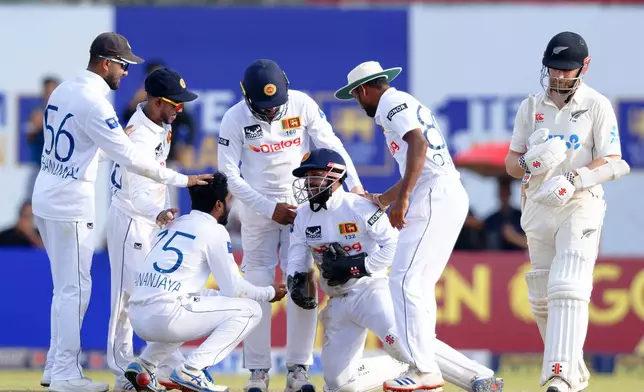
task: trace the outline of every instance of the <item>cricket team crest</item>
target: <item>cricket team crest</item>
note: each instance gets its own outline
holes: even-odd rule
[[[302,127],[301,126],[301,118],[298,116],[294,117],[292,117],[286,118],[281,120],[281,125],[283,130],[289,130]]]

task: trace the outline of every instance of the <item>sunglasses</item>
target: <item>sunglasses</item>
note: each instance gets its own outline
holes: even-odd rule
[[[130,64],[124,61],[110,57],[101,56],[97,56],[99,57],[107,60],[112,62],[120,64],[123,71],[127,71],[129,67]]]
[[[161,97],[160,99],[174,106],[175,111],[179,112],[182,111],[183,107],[184,107],[184,103],[177,103],[169,99]]]

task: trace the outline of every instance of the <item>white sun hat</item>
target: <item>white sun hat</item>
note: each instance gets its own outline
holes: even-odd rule
[[[347,76],[348,84],[335,92],[334,97],[340,100],[348,100],[353,99],[351,93],[354,89],[363,84],[372,80],[382,77],[386,77],[389,82],[393,81],[403,69],[400,67],[396,67],[383,70],[383,69],[379,62],[373,61],[368,61],[362,63],[349,72]]]

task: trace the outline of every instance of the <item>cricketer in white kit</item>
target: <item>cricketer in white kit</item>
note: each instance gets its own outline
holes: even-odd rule
[[[332,148],[342,154],[347,162],[348,172],[347,185],[350,191],[361,193],[363,189],[355,169],[339,138],[335,135],[324,114],[312,98],[302,92],[289,89],[289,82],[279,65],[270,60],[257,60],[246,69],[241,85],[245,99],[229,109],[222,119],[218,150],[218,162],[220,169],[229,177],[231,193],[240,201],[240,213],[243,254],[242,270],[246,280],[257,285],[266,285],[275,281],[275,270],[278,264],[278,249],[281,270],[285,273],[290,230],[295,214],[295,203],[291,190],[293,178],[291,173],[311,146]],[[307,366],[311,364],[318,312],[297,307],[288,298],[287,307],[287,348],[286,359],[288,368],[286,392],[314,389],[306,374]],[[261,303],[264,316],[258,327],[244,342],[244,368],[251,370],[250,380],[245,387],[245,392],[267,392],[269,383],[268,372],[271,366],[271,305],[265,302]]]
[[[381,195],[372,195],[372,200],[383,208],[392,203],[389,215],[391,224],[400,230],[398,244],[390,272],[390,289],[394,306],[395,324],[392,339],[401,347],[407,361],[412,364],[408,373],[403,377],[386,381],[383,387],[387,390],[413,390],[438,388],[444,384],[435,356],[436,301],[434,287],[446,266],[466,217],[469,205],[468,196],[460,181],[460,174],[455,168],[444,139],[430,110],[409,94],[390,87],[389,83],[401,72],[401,68],[382,69],[378,62],[368,61],[357,66],[348,75],[348,84],[335,92],[335,97],[343,100],[356,99],[369,117],[374,117],[377,124],[383,127],[388,147],[398,164],[402,180]],[[403,379],[412,381],[403,384]]]
[[[129,382],[124,376],[124,371],[133,358],[133,331],[128,314],[128,300],[133,290],[137,272],[153,244],[154,238],[163,224],[174,217],[178,210],[171,207],[167,186],[130,172],[114,162],[110,178],[113,195],[107,221],[107,240],[111,272],[111,313],[108,332],[107,363],[116,377],[115,390],[132,390]],[[196,99],[197,95],[187,89],[185,82],[177,72],[167,68],[161,68],[148,75],[145,81],[146,101],[138,105],[125,130],[137,149],[164,166],[169,152],[172,132],[171,124],[185,103]],[[177,350],[159,370],[158,376],[163,385],[169,386],[169,374],[185,357]]]
[[[290,243],[288,269],[288,292],[298,306],[311,308],[316,306],[315,287],[308,279],[314,267],[309,256],[312,250],[315,264],[321,271],[321,287],[330,298],[320,316],[324,331],[324,341],[321,356],[326,391],[343,392],[363,392],[381,389],[384,382],[405,372],[410,368],[391,333],[395,323],[387,269],[392,264],[399,239],[399,231],[392,227],[385,212],[365,198],[344,191],[341,185],[346,176],[345,160],[336,152],[328,149],[317,149],[306,155],[301,164],[293,173],[298,179],[292,184],[296,200],[301,203],[295,221]],[[502,391],[503,381],[495,379],[493,371],[476,363],[442,342],[437,341],[436,358],[441,370],[449,381],[466,390],[480,392]],[[391,355],[363,358],[363,352],[368,329],[381,339],[384,349]],[[440,386],[432,391],[443,391]]]
[[[550,382],[547,392],[581,391],[587,386],[590,375],[583,360],[583,349],[588,323],[588,306],[591,295],[594,265],[597,257],[601,230],[605,212],[602,183],[627,175],[630,171],[628,164],[621,159],[621,150],[616,117],[609,100],[582,81],[590,61],[587,44],[582,37],[573,32],[563,32],[553,37],[548,44],[543,56],[542,84],[544,91],[523,101],[517,113],[506,165],[508,173],[515,178],[523,178],[525,190],[522,212],[521,225],[526,234],[532,267],[526,278],[532,311],[545,344],[541,381],[541,387]]]
[[[84,377],[80,362],[80,330],[91,292],[90,268],[94,249],[95,187],[100,152],[135,173],[168,185],[184,187],[200,182],[201,176],[186,176],[159,165],[157,161],[137,152],[135,147],[125,134],[107,97],[109,91],[118,89],[122,77],[126,76],[129,64],[142,63],[142,59],[134,55],[125,37],[114,33],[102,33],[91,44],[88,68],[77,77],[59,85],[50,96],[44,115],[45,140],[41,162],[41,169],[35,182],[32,200],[35,219],[50,261],[54,289],[51,310],[51,340],[41,384],[56,392],[81,391],[100,392],[108,390],[108,384],[96,382]]]
[[[155,376],[156,367],[184,343],[206,337],[205,341],[189,355],[187,359],[174,370],[169,379],[186,390],[204,392],[216,392],[217,388],[208,369],[221,361],[257,326],[263,313],[258,301],[278,301],[287,293],[284,285],[255,286],[243,279],[234,258],[229,234],[224,226],[227,222],[231,195],[228,191],[227,178],[221,173],[216,173],[209,184],[190,188],[192,208],[190,214],[179,217],[158,234],[156,242],[138,272],[134,290],[129,301],[131,322],[137,335],[146,340],[148,344],[137,360],[128,366],[125,375],[138,391],[164,391]],[[205,286],[211,273],[218,283],[220,291],[208,290]],[[143,372],[147,377],[139,377]]]

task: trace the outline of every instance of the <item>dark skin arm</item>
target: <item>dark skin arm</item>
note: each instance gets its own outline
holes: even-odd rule
[[[384,205],[392,204],[389,216],[392,226],[398,229],[402,229],[406,223],[404,217],[409,206],[409,197],[416,183],[422,172],[428,146],[425,138],[421,130],[417,128],[406,133],[402,138],[408,145],[406,160],[406,170],[402,179],[395,185],[381,195],[380,196],[380,202]]]

